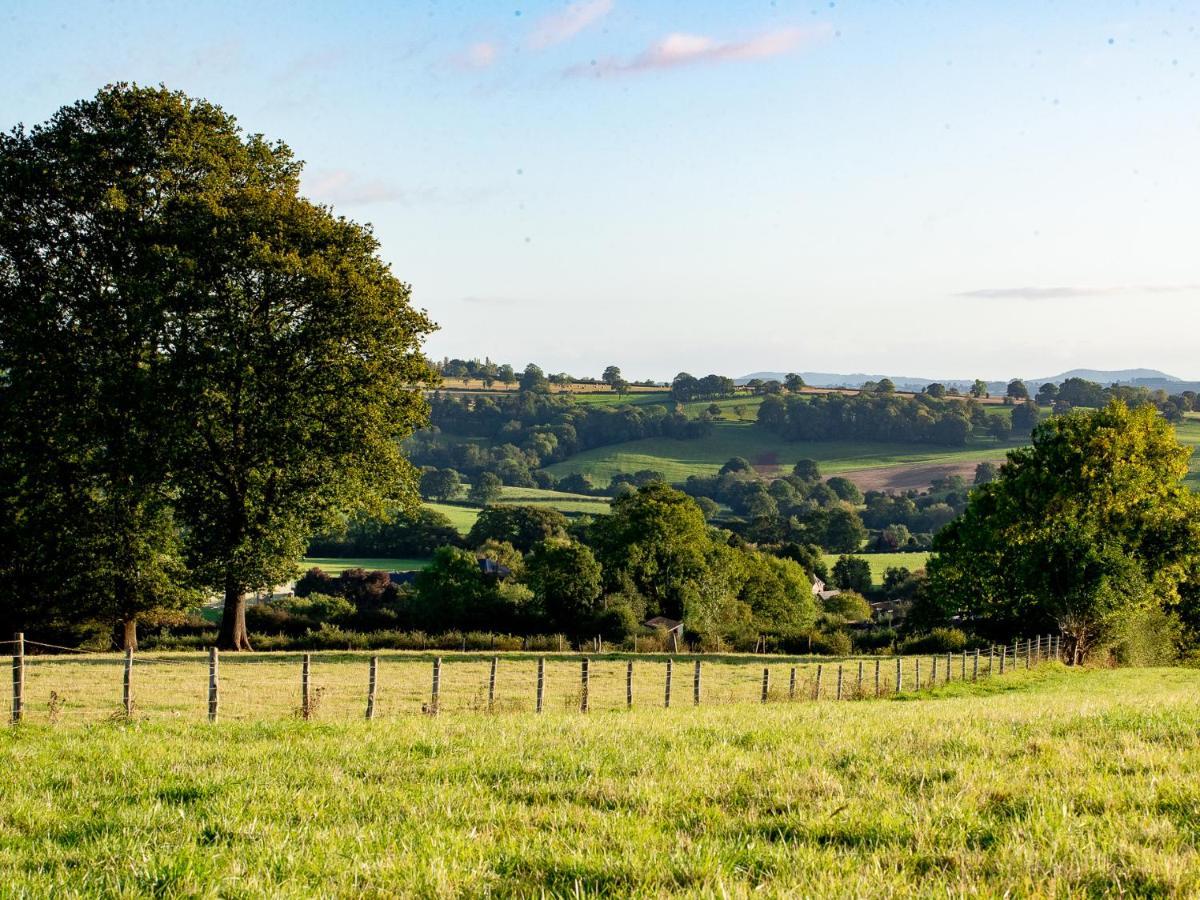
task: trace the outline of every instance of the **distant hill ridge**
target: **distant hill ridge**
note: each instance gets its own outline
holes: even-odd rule
[[[1187,382],[1159,370],[1143,368],[1119,370],[1099,370],[1079,368],[1051,376],[1022,378],[1033,389],[1045,383],[1060,384],[1068,378],[1077,377],[1107,386],[1115,383],[1178,392],[1184,390],[1200,390],[1200,382]],[[856,388],[869,381],[878,381],[885,377],[889,377],[900,391],[919,391],[929,384],[935,382],[962,389],[970,388],[975,379],[949,378],[933,378],[857,373],[798,372],[807,384],[816,387],[841,387]],[[754,378],[766,380],[774,379],[782,381],[788,372],[755,372],[734,380],[741,385]],[[989,381],[989,392],[995,393],[1004,391],[1008,381]]]

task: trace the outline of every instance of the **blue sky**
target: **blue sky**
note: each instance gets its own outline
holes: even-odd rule
[[[1154,367],[1200,379],[1196,324],[1200,321],[1200,4],[1141,2],[710,2],[306,3],[0,2],[0,127],[43,121],[59,107],[116,80],[159,83],[219,102],[249,130],[284,139],[306,163],[305,191],[352,218],[374,224],[386,257],[442,327],[427,347],[432,355],[479,355],[587,375],[615,362],[631,377],[669,377],[677,371],[824,370],[955,377],[1040,376],[1071,367]]]

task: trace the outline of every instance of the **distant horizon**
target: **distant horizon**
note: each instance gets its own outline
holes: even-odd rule
[[[1192,378],[1145,366],[1133,366],[1116,369],[1100,369],[1088,366],[1072,366],[1059,371],[1030,376],[1017,374],[1000,377],[973,374],[929,377],[898,372],[861,370],[823,370],[808,368],[776,368],[764,367],[747,370],[726,370],[709,366],[697,366],[679,369],[667,375],[647,375],[627,368],[618,361],[609,361],[590,370],[576,370],[547,364],[540,360],[531,359],[521,362],[488,354],[425,354],[436,363],[444,359],[481,360],[488,359],[500,365],[510,364],[518,374],[527,364],[536,364],[547,374],[563,372],[577,378],[599,380],[601,374],[608,365],[616,365],[627,380],[633,382],[650,381],[668,383],[681,371],[695,375],[718,374],[739,380],[775,373],[817,374],[832,377],[875,379],[883,377],[928,383],[972,382],[976,377],[990,383],[1008,382],[1016,378],[1029,382],[1051,380],[1074,372],[1098,373],[1108,376],[1138,372],[1147,373],[1139,377],[1177,382],[1184,384],[1200,383],[1200,377]]]

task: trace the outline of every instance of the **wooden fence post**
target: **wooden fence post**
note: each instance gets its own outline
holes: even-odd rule
[[[672,672],[672,660],[668,659],[666,662],[664,696],[664,708],[669,708],[671,704]]]
[[[949,684],[952,679],[952,673],[953,653],[948,652],[946,656],[946,668],[945,683]]]
[[[931,686],[936,686],[938,679],[938,657],[935,653],[931,659]]]
[[[694,677],[693,690],[694,706],[701,706],[701,660],[697,659],[694,664]]]
[[[762,679],[761,698],[761,702],[765,704],[768,702],[769,687],[770,679],[769,680],[770,672],[769,667],[764,667]]]
[[[914,660],[914,689],[919,690],[921,689],[921,676],[920,657],[916,657]]]
[[[858,663],[856,691],[856,699],[862,699],[863,695],[863,686],[864,664],[861,659]]]
[[[1039,634],[1036,639],[1036,646],[1034,660],[1039,663],[1042,661],[1042,636]]]
[[[1025,655],[1026,667],[1027,671],[1031,667],[1032,661],[1032,640],[1026,639],[1026,651]]]
[[[440,701],[441,669],[442,661],[441,657],[436,657],[433,663],[432,675],[431,698],[429,713],[435,716],[439,714],[440,710]]]
[[[627,661],[626,684],[626,693],[627,709],[633,709],[633,680],[634,664],[632,660]]]
[[[994,667],[995,649],[994,645],[989,644],[989,653],[987,674],[989,678],[994,674]]]
[[[218,651],[217,647],[211,647],[209,655],[209,678],[208,701],[208,720],[213,723],[218,722],[219,702],[219,673],[218,666],[219,662]]]
[[[790,669],[789,680],[789,690],[788,695],[790,702],[795,700],[797,680],[797,667],[793,665]]]
[[[961,654],[960,680],[966,681],[967,677],[967,651],[964,649]]]
[[[365,716],[367,720],[373,719],[375,714],[377,682],[378,656],[370,656],[369,665],[368,690]]]
[[[11,720],[13,724],[20,724],[23,719],[25,674],[24,653],[24,634],[19,632],[14,634],[14,647],[12,659],[12,701]]]
[[[972,678],[973,681],[978,680],[980,656],[980,652],[978,648],[976,648],[974,654]]]
[[[545,661],[544,657],[539,657],[537,663],[536,690],[536,713],[543,713],[544,689],[544,669]]]
[[[306,652],[302,658],[302,682],[301,686],[302,700],[301,709],[303,719],[308,720],[311,716],[310,679],[310,654]]]
[[[589,710],[589,698],[590,684],[589,659],[585,657],[581,662],[581,692],[580,711],[586,714]]]
[[[133,708],[132,686],[133,648],[126,648],[124,664],[123,679],[123,703],[124,713],[127,718],[131,717]]]
[[[1007,659],[1007,645],[1003,645],[1001,648],[1000,663],[1000,670],[999,674],[1001,675],[1005,674],[1006,663]]]
[[[898,657],[896,661],[896,693],[900,693],[902,689],[903,672],[902,671],[902,658]]]
[[[495,693],[498,665],[498,656],[493,656],[490,665],[488,687],[488,712],[494,711]]]
[[[843,665],[839,662],[837,673],[837,679],[836,700],[840,701],[842,699],[843,687]]]
[[[815,701],[819,701],[821,697],[821,690],[823,665],[819,663],[817,667],[813,698]]]
[[[875,664],[874,680],[875,686],[875,694],[876,698],[881,697],[881,659],[877,658]]]

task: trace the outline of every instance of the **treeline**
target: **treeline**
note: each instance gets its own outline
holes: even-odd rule
[[[399,585],[376,575],[367,592],[356,580],[310,572],[299,582],[295,593],[338,613],[327,621],[339,627],[382,628],[428,632],[487,631],[524,634],[559,633],[579,638],[597,635],[619,642],[639,632],[647,619],[658,616],[684,622],[687,641],[715,650],[763,634],[800,645],[850,647],[845,624],[870,620],[870,609],[861,596],[850,591],[822,601],[813,592],[813,575],[828,579],[819,547],[797,544],[756,547],[730,531],[711,527],[694,499],[661,483],[652,483],[614,500],[611,515],[571,523],[558,511],[525,506],[490,506],[484,509],[468,535],[436,549],[431,566]],[[399,546],[380,537],[374,525],[353,525],[342,543],[315,543],[312,550],[349,549],[365,553]],[[381,528],[385,531],[411,533],[401,516]],[[319,599],[327,594],[350,602],[347,607]],[[275,610],[292,610],[295,600],[273,603]]]
[[[417,465],[452,469],[471,476],[484,471],[496,474],[505,485],[536,486],[534,471],[588,449],[650,437],[701,438],[711,434],[714,417],[704,410],[695,419],[660,405],[581,405],[568,396],[522,391],[501,396],[464,396],[439,393],[429,398],[432,428],[417,433],[405,445],[411,460]]]
[[[1099,383],[1076,377],[1065,379],[1061,384],[1045,383],[1037,391],[1034,398],[1038,405],[1051,408],[1057,413],[1064,413],[1076,408],[1102,408],[1115,398],[1131,408],[1148,405],[1153,406],[1170,422],[1180,421],[1186,413],[1198,409],[1197,394],[1189,389],[1173,395],[1162,389],[1151,390],[1141,386],[1113,385],[1104,388]],[[1030,394],[1023,381],[1015,380],[1008,385],[1009,397],[1027,398]]]
[[[759,407],[757,420],[760,425],[785,439],[817,441],[842,440],[925,443],[960,447],[974,434],[985,434],[1003,442],[1013,433],[1028,434],[1040,416],[1033,403],[1020,404],[1012,410],[1012,417],[988,414],[982,405],[972,399],[939,399],[928,394],[898,396],[890,392],[864,393],[851,395],[839,394],[766,396]]]

